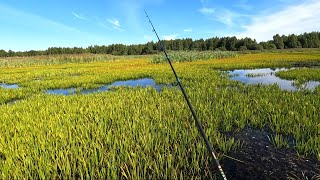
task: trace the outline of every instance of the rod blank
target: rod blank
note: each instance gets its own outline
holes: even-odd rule
[[[208,150],[215,161],[216,164],[223,179],[226,180],[228,180],[227,179],[224,172],[214,151],[210,143],[202,126],[201,123],[198,118],[191,103],[190,103],[189,99],[181,82],[179,78],[166,51],[164,46],[157,33],[146,11],[145,12],[145,13],[152,27],[152,30],[156,35],[160,45],[161,50],[163,51],[170,66],[173,72],[177,82],[182,92],[184,97],[195,120],[197,125],[197,127],[201,135],[205,142],[207,149]]]

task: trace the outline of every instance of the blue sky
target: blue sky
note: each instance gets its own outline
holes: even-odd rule
[[[156,39],[146,18],[143,9],[147,10],[159,34],[162,39],[191,38],[195,39],[226,36],[249,37],[254,38],[258,41],[270,40],[274,34],[297,34],[305,32],[320,31],[320,0],[267,0],[263,1],[251,0],[138,0],[57,0],[0,0],[0,49],[17,51],[34,50],[43,50],[49,47],[86,47],[90,45],[107,45],[115,43],[130,44],[144,43]]]

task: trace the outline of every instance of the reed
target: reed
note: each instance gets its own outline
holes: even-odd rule
[[[185,102],[178,88],[165,87],[160,93],[153,88],[133,88],[119,87],[111,91],[82,95],[78,94],[67,96],[45,94],[45,90],[53,88],[86,88],[95,87],[115,81],[148,77],[161,84],[169,84],[175,82],[168,65],[150,63],[150,57],[136,57],[132,59],[121,58],[115,61],[103,61],[83,63],[69,63],[35,66],[26,64],[21,67],[0,67],[0,82],[17,83],[22,87],[14,90],[0,89],[2,102],[19,97],[24,98],[13,104],[4,104],[0,106],[0,179],[38,179],[42,178],[57,179],[73,179],[77,178],[98,179],[151,179],[210,178],[209,157]],[[249,126],[260,129],[268,126],[274,134],[274,145],[287,148],[285,137],[290,134],[295,140],[294,149],[301,154],[320,157],[319,118],[320,90],[290,92],[281,90],[276,86],[263,86],[259,85],[249,86],[230,80],[215,68],[229,69],[242,67],[289,66],[294,62],[320,61],[314,57],[310,61],[308,53],[299,58],[281,53],[277,58],[275,54],[247,54],[232,58],[181,63],[174,63],[175,67],[213,146],[224,154],[240,150],[242,142],[224,134],[230,134],[234,131],[240,131]]]
[[[304,82],[309,81],[320,81],[320,68],[303,68],[301,69],[294,69],[286,71],[280,71],[276,73],[276,75],[282,78],[292,80],[296,80]]]
[[[201,52],[197,51],[172,51],[168,53],[168,54],[172,62],[187,62],[203,60],[224,59],[222,58],[236,57],[237,55],[237,53],[229,51],[205,51]],[[156,54],[158,55],[154,55],[151,60],[152,63],[163,63],[167,62],[166,57],[161,54]]]
[[[0,67],[15,67],[30,66],[49,65],[60,64],[73,63],[82,63],[97,62],[101,62],[119,59],[120,58],[122,58],[118,56],[114,56],[106,54],[78,54],[74,55],[48,55],[29,57],[4,57],[0,58]]]

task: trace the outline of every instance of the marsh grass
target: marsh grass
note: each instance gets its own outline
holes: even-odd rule
[[[271,73],[249,73],[245,75],[248,77],[260,77],[269,75]]]
[[[0,58],[0,67],[20,67],[31,66],[52,65],[58,64],[75,63],[81,63],[98,62],[113,61],[111,60],[121,59],[121,57],[117,56],[108,55],[100,54],[79,54],[75,55],[48,55],[29,57],[4,57]]]
[[[205,51],[201,52],[197,51],[172,51],[167,54],[172,62],[189,62],[203,60],[208,60],[221,59],[225,58],[236,57],[237,55],[237,53],[229,51]],[[151,60],[152,63],[166,63],[167,61],[166,57],[162,54],[156,54],[158,55],[154,55]]]
[[[291,80],[295,80],[301,82],[305,82],[313,80],[314,81],[320,81],[320,67],[316,67],[318,68],[308,68],[296,69],[285,71],[280,71],[276,73],[276,75],[282,78]]]
[[[289,146],[288,139],[284,137],[280,134],[275,134],[275,135],[271,137],[271,141],[276,147],[281,148],[289,148]]]
[[[8,90],[0,89],[2,99],[12,99],[20,94],[27,97],[14,104],[0,106],[0,155],[5,158],[0,159],[0,179],[39,179],[43,178],[54,179],[75,179],[79,178],[94,179],[193,179],[210,178],[211,174],[209,156],[179,89],[166,87],[159,93],[155,88],[130,88],[118,87],[112,91],[83,95],[77,94],[69,96],[47,95],[44,91],[51,88],[79,88],[94,87],[120,80],[136,79],[146,77],[153,78],[158,84],[169,84],[175,82],[171,71],[167,64],[157,64],[149,63],[147,58],[136,58],[116,61],[30,66],[14,68],[0,68],[0,81],[7,83],[18,83],[22,89]],[[289,66],[292,62],[309,60],[308,55],[302,55],[303,59],[282,53],[278,55],[260,54],[241,55],[237,57],[211,61],[202,61],[174,64],[182,82],[214,148],[225,154],[238,150],[242,143],[223,134],[242,130],[248,125],[262,130],[266,125],[277,135],[274,139],[276,145],[286,147],[285,135],[293,136],[296,141],[294,148],[300,154],[320,157],[319,118],[320,90],[289,92],[280,90],[277,86],[249,86],[230,80],[214,69],[221,67],[228,69],[243,67],[272,66],[280,65]]]
[[[22,98],[26,97],[27,93],[25,90],[21,89],[5,89],[0,87],[0,105],[3,104],[11,102],[18,99],[22,99]]]

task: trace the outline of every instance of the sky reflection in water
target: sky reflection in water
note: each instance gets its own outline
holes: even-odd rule
[[[270,69],[272,68],[265,68],[261,69],[256,69],[246,70],[242,69],[230,71],[227,72],[231,75],[230,79],[239,81],[243,82],[247,84],[261,84],[265,85],[274,84],[276,83],[280,88],[284,90],[295,91],[302,89],[307,89],[311,90],[315,89],[319,84],[320,86],[320,82],[314,81],[310,81],[305,83],[298,87],[294,85],[294,81],[282,79],[276,76],[275,77],[275,72],[289,70],[285,68]],[[246,76],[249,74],[252,75],[258,75],[254,77],[252,77]]]

